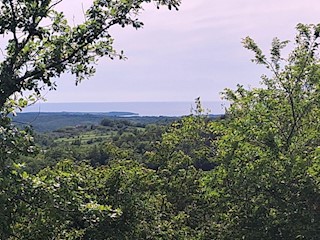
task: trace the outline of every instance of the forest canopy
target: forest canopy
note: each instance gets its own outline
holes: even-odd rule
[[[47,135],[38,136],[28,128],[21,130],[11,123],[11,114],[16,106],[23,108],[28,102],[22,98],[14,99],[11,95],[27,89],[39,94],[43,86],[54,87],[53,78],[64,72],[71,72],[80,81],[94,72],[91,65],[97,57],[106,56],[111,58],[123,56],[113,50],[109,28],[117,24],[139,28],[143,24],[135,18],[143,3],[153,2],[149,0],[116,1],[95,1],[86,13],[87,19],[83,24],[71,27],[62,13],[54,11],[54,6],[62,1],[19,1],[7,0],[1,2],[0,33],[13,37],[8,42],[5,59],[0,64],[0,106],[1,110],[0,139],[0,239],[15,239],[318,239],[320,235],[319,216],[320,184],[320,136],[320,78],[319,51],[320,25],[297,25],[297,34],[293,43],[294,47],[287,58],[280,53],[289,43],[275,38],[272,42],[269,58],[249,36],[243,40],[243,46],[254,53],[253,61],[266,67],[271,74],[262,76],[261,88],[247,89],[239,84],[235,90],[226,89],[223,95],[231,104],[223,118],[211,119],[201,107],[200,99],[196,99],[196,108],[191,115],[166,124],[135,124],[128,121],[103,120],[99,125],[83,126],[61,129],[54,133],[59,137]],[[178,9],[179,1],[160,0],[154,3]],[[45,19],[52,21],[46,28],[40,22]],[[82,141],[90,132],[92,141]],[[100,132],[99,140],[92,136]]]

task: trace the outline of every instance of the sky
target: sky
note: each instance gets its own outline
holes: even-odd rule
[[[264,51],[268,51],[273,38],[278,37],[282,40],[293,40],[296,32],[295,27],[298,23],[320,23],[320,1],[316,0],[224,0],[183,0],[179,11],[169,11],[166,7],[158,10],[153,3],[145,6],[145,11],[140,14],[140,18],[145,24],[143,28],[138,30],[130,28],[117,28],[112,31],[117,51],[124,50],[127,60],[123,61],[104,58],[99,61],[96,74],[88,80],[83,81],[80,85],[76,86],[73,77],[66,74],[56,81],[58,86],[57,91],[43,92],[48,103],[61,102],[99,102],[192,101],[199,96],[204,101],[220,101],[223,88],[235,88],[236,84],[241,84],[248,88],[258,87],[261,74],[269,72],[264,67],[253,64],[250,60],[254,55],[242,47],[241,40],[247,36],[252,37]],[[65,0],[58,6],[76,21],[80,21],[83,17],[82,10],[90,4],[90,0],[77,1],[73,0]]]

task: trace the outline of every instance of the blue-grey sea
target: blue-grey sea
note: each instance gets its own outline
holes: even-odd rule
[[[45,103],[39,102],[35,104],[26,108],[23,112],[89,112],[131,112],[139,115],[140,116],[180,116],[189,115],[195,107],[195,102],[88,102],[66,103]],[[202,102],[203,108],[210,114],[221,114],[225,113],[225,109],[228,105],[228,103],[220,101],[214,102]]]

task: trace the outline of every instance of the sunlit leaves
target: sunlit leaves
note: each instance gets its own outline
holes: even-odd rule
[[[74,75],[77,83],[93,75],[95,71],[95,64],[99,58],[105,56],[113,59],[117,57],[123,59],[123,53],[117,53],[113,48],[113,40],[110,34],[109,30],[118,24],[123,27],[131,26],[137,29],[142,27],[143,23],[138,19],[138,13],[143,10],[142,5],[146,3],[154,2],[158,5],[166,5],[177,9],[181,1],[177,0],[154,1],[148,0],[134,0],[94,1],[85,13],[85,22],[78,24],[70,24],[62,12],[58,12],[53,9],[62,1],[18,1],[3,1],[0,14],[0,33],[9,38],[4,54],[4,59],[0,64],[0,109],[13,93],[29,90],[39,93],[46,87],[54,89],[54,78],[60,77],[62,73],[68,72]]]
[[[320,142],[318,134],[320,125],[319,118],[319,86],[318,26],[300,24],[296,27],[298,31],[294,48],[288,57],[283,57],[281,51],[289,41],[273,40],[269,60],[253,40],[249,38],[244,39],[244,46],[255,53],[254,62],[265,65],[272,73],[271,77],[262,76],[264,87],[247,90],[241,85],[234,91],[226,89],[224,96],[231,102],[231,106],[228,110],[227,119],[223,124],[217,124],[223,134],[218,143],[218,155],[223,171],[213,177],[213,189],[221,191],[225,194],[215,198],[223,207],[218,209],[225,218],[220,225],[226,228],[222,235],[228,239],[229,237],[254,239],[261,238],[269,239],[274,238],[305,238],[312,239],[319,230],[318,226],[314,223],[318,221],[317,207],[320,191],[317,178],[318,172],[317,150]]]

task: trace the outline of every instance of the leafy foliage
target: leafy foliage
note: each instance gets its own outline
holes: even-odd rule
[[[94,66],[99,58],[105,56],[111,59],[118,58],[124,58],[123,52],[117,53],[113,48],[113,39],[109,30],[114,26],[131,26],[137,29],[144,25],[138,18],[138,14],[142,9],[144,3],[155,3],[157,7],[161,5],[177,9],[180,4],[179,0],[139,0],[125,1],[121,0],[93,1],[91,6],[85,13],[85,21],[77,25],[70,25],[63,12],[59,12],[54,9],[63,0],[24,0],[20,1],[12,0],[3,0],[0,4],[0,33],[7,41],[0,64],[0,203],[2,207],[0,235],[1,239],[77,239],[81,238],[98,225],[100,221],[109,221],[121,215],[121,211],[99,202],[94,191],[99,172],[85,165],[75,166],[70,163],[60,163],[52,170],[44,170],[35,176],[24,172],[17,159],[20,155],[34,152],[33,140],[28,130],[22,131],[13,126],[8,116],[15,113],[16,108],[21,109],[41,96],[41,91],[46,88],[55,89],[54,79],[67,72],[75,76],[76,84],[95,73]],[[27,89],[35,94],[25,98],[22,93]]]
[[[287,43],[274,39],[270,53],[270,62],[252,40],[248,37],[244,41],[245,46],[255,53],[255,62],[264,65],[272,71],[272,77],[262,76],[262,82],[266,87],[247,91],[240,85],[236,91],[226,90],[225,95],[228,100],[232,101],[232,105],[228,112],[228,120],[213,127],[222,134],[218,149],[220,162],[220,174],[216,176],[213,184],[220,194],[218,199],[221,213],[224,219],[221,223],[224,230],[221,234],[221,238],[238,238],[255,239],[259,238],[268,239],[276,238],[297,239],[316,239],[320,230],[317,224],[319,220],[318,205],[320,190],[315,177],[309,171],[319,164],[314,157],[319,145],[319,93],[319,59],[317,54],[319,37],[319,25],[297,25],[298,34],[295,43],[295,48],[286,60],[281,57],[280,51]]]
[[[103,0],[94,1],[85,14],[85,22],[71,26],[63,12],[58,12],[54,8],[63,1],[39,0],[28,1],[2,0],[1,4],[0,21],[0,34],[9,38],[5,51],[5,58],[0,65],[0,108],[3,109],[4,105],[12,94],[27,90],[34,91],[37,95],[46,86],[52,89],[56,88],[53,79],[65,72],[75,75],[77,83],[95,72],[94,65],[99,57],[106,56],[112,59],[116,57],[123,58],[123,54],[115,51],[113,47],[113,39],[109,30],[114,26],[119,25],[123,27],[131,26],[137,29],[144,25],[137,17],[142,8],[142,4],[153,2],[158,6],[167,5],[169,9],[178,8],[180,0],[135,0],[129,1],[117,0],[101,1]]]
[[[5,58],[0,65],[0,106],[1,110],[0,131],[0,202],[2,209],[0,213],[0,239],[221,239],[317,239],[320,234],[319,220],[320,178],[319,170],[320,152],[319,123],[320,109],[320,66],[319,51],[320,25],[298,25],[294,48],[286,59],[281,52],[289,43],[275,38],[272,43],[270,57],[266,56],[254,41],[248,37],[243,40],[244,47],[254,52],[253,62],[264,65],[272,74],[262,76],[262,87],[248,90],[239,85],[235,91],[226,88],[223,96],[232,103],[224,118],[214,121],[204,114],[198,98],[195,114],[181,119],[167,127],[158,125],[138,125],[131,122],[105,119],[101,122],[102,126],[67,128],[55,132],[61,140],[48,145],[55,137],[39,138],[48,147],[39,149],[38,154],[27,158],[27,165],[18,162],[18,156],[38,152],[27,130],[21,131],[14,127],[7,116],[18,107],[23,108],[30,101],[15,94],[27,89],[39,94],[44,86],[55,88],[53,79],[68,71],[74,74],[78,82],[94,73],[93,63],[101,56],[124,57],[112,48],[113,40],[108,30],[115,25],[141,27],[142,23],[136,18],[144,3],[154,2],[159,5],[177,8],[180,1],[169,0],[95,1],[86,13],[85,23],[71,27],[63,14],[53,10],[62,1],[19,1],[7,0],[2,2],[0,14],[0,34],[12,36],[7,45]],[[84,142],[81,138],[86,131],[94,132],[97,127],[106,135],[98,141]],[[69,145],[64,142],[67,138],[73,138]],[[44,26],[41,21],[49,21],[49,25]],[[79,136],[74,135],[77,129]]]

